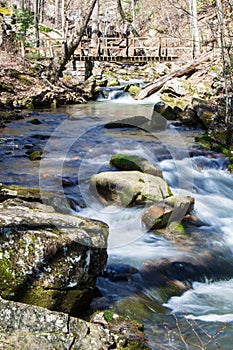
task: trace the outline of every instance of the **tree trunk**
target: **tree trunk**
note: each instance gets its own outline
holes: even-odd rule
[[[63,72],[65,69],[66,65],[70,60],[79,44],[85,32],[90,19],[94,8],[98,0],[92,0],[92,2],[89,8],[89,12],[84,20],[83,26],[79,29],[79,32],[76,32],[74,38],[73,36],[69,42],[65,41],[63,43],[63,49],[61,49],[61,52],[56,52],[55,51],[53,60],[46,73],[47,73],[47,78],[48,78],[50,82],[55,83],[58,81],[59,77],[61,77]]]
[[[35,26],[35,31],[36,43],[36,47],[39,47],[39,0],[35,0],[34,6],[35,6],[34,10]]]
[[[55,0],[55,28],[58,28],[59,26],[59,0]]]
[[[160,90],[166,82],[176,77],[181,77],[185,75],[187,75],[193,72],[200,64],[201,63],[207,60],[211,55],[211,53],[209,53],[205,55],[196,60],[194,60],[190,63],[187,64],[179,69],[164,76],[160,78],[155,82],[147,85],[144,88],[139,94],[136,99],[141,100],[147,97]]]
[[[93,56],[97,56],[99,53],[98,43],[99,25],[99,0],[97,0],[97,1],[93,10],[92,17],[91,16],[92,20],[92,41],[91,39],[92,54]]]
[[[222,64],[224,83],[225,105],[225,123],[228,127],[229,126],[232,116],[231,117],[232,109],[232,99],[230,95],[230,91],[232,86],[232,67],[230,53],[227,48],[227,46],[225,36],[226,35],[224,25],[224,11],[223,7],[222,0],[216,0],[216,4],[218,23],[220,32],[221,54]]]
[[[189,0],[190,2],[190,26],[191,34],[193,42],[193,57],[196,58],[200,55],[200,41],[198,24],[197,9],[197,0]]]

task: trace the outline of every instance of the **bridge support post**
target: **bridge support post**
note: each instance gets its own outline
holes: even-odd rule
[[[67,73],[78,78],[79,80],[83,82],[89,78],[92,74],[93,64],[93,62],[89,60],[82,61],[74,60],[68,64],[67,69]]]

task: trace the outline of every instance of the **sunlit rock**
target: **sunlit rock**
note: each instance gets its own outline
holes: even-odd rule
[[[168,197],[172,194],[168,185],[162,178],[137,171],[122,171],[120,172],[103,172],[92,176],[90,183],[90,190],[93,195],[106,205],[133,206],[148,203],[158,202]]]

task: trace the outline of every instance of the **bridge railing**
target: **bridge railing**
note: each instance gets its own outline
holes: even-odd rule
[[[180,57],[184,53],[191,53],[191,47],[182,45],[180,40],[172,41],[167,38],[159,38],[137,37],[115,38],[103,37],[100,38],[83,38],[75,52],[75,55],[81,56],[101,56],[112,57],[116,56],[131,57],[138,56],[171,57]]]
[[[148,57],[163,58],[167,57],[171,59],[183,56],[184,54],[186,58],[191,58],[192,52],[191,45],[184,45],[180,39],[177,39],[165,37],[158,37],[154,38],[146,37],[120,37],[116,38],[104,37],[98,38],[83,38],[81,41],[74,54],[75,57],[82,59],[90,57],[94,58],[97,57],[109,58],[120,57]],[[41,57],[46,58],[53,58],[56,51],[62,50],[62,46],[64,47],[65,38],[54,39],[50,38],[40,40],[40,47],[32,48],[25,48],[25,54],[37,54]]]

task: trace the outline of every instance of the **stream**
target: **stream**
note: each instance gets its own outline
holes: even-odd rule
[[[227,252],[223,259],[223,266],[225,261],[233,263],[233,217],[233,176],[227,170],[227,159],[222,156],[201,150],[193,140],[202,130],[192,129],[168,123],[166,131],[154,133],[131,128],[117,129],[108,129],[104,127],[106,123],[128,117],[140,115],[150,118],[153,110],[153,105],[160,99],[156,94],[147,100],[137,102],[127,95],[113,94],[106,98],[84,105],[65,106],[57,109],[46,109],[34,111],[29,118],[13,122],[0,131],[0,181],[6,184],[15,184],[62,192],[75,203],[75,214],[101,220],[107,223],[110,228],[108,247],[108,268],[110,272],[117,266],[119,270],[142,269],[145,263],[163,258],[171,259],[186,253],[199,254],[207,249]],[[191,281],[191,288],[178,296],[172,296],[165,290],[147,284],[138,292],[137,287],[130,278],[116,280],[103,276],[98,279],[97,284],[102,295],[93,302],[93,309],[111,307],[129,317],[140,320],[144,323],[149,346],[153,349],[217,349],[232,350],[233,334],[233,279],[227,274],[215,279],[206,277],[203,281]],[[175,194],[192,195],[195,199],[195,214],[203,223],[198,229],[198,237],[193,248],[177,245],[161,236],[145,231],[140,222],[140,216],[144,208],[103,207],[89,195],[89,180],[92,175],[102,171],[113,170],[109,163],[112,154],[120,152],[142,156],[162,169],[164,177]],[[44,149],[44,157],[42,161],[30,161],[25,152],[31,147],[40,147]],[[36,118],[41,122],[35,126],[31,121]]]

